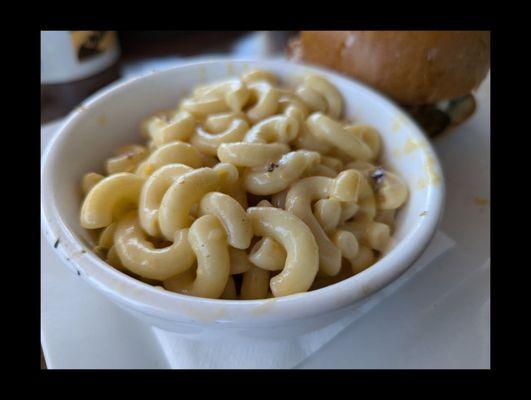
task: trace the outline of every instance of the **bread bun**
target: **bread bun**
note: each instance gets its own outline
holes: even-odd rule
[[[291,45],[291,53],[293,57],[312,64],[325,66],[351,76],[377,89],[402,104],[407,105],[433,104],[437,102],[457,98],[471,93],[485,77],[490,67],[490,33],[477,31],[302,31],[297,42]]]

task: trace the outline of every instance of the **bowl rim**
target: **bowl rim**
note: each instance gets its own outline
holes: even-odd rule
[[[282,60],[245,59],[226,57],[215,57],[210,59],[183,63],[168,69],[154,71],[110,84],[88,97],[66,117],[57,132],[48,144],[41,157],[41,226],[49,243],[55,248],[64,262],[91,285],[121,304],[132,307],[141,313],[171,320],[187,320],[193,323],[211,321],[238,324],[274,322],[305,318],[345,307],[364,298],[386,286],[404,273],[423,252],[434,235],[442,215],[445,193],[444,175],[437,154],[421,129],[395,102],[368,86],[352,78],[326,68]],[[419,149],[425,158],[432,158],[432,167],[441,179],[439,185],[428,185],[425,196],[424,204],[427,215],[386,255],[369,268],[349,278],[329,286],[308,292],[283,297],[257,300],[236,300],[210,299],[190,296],[159,289],[129,276],[113,268],[88,249],[61,218],[51,191],[53,177],[46,173],[46,167],[56,155],[57,143],[64,139],[81,118],[82,111],[112,94],[124,90],[134,82],[158,75],[173,74],[186,68],[194,68],[208,64],[230,64],[251,64],[255,67],[267,68],[276,65],[333,76],[343,84],[356,86],[363,95],[375,98],[393,113],[401,116],[402,123],[413,139],[422,140],[426,145]],[[229,316],[219,311],[230,312]]]

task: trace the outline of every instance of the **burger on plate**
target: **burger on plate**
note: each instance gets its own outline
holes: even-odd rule
[[[373,87],[396,101],[413,116],[429,135],[433,136],[457,126],[473,114],[475,107],[473,92],[485,78],[490,68],[490,33],[481,31],[301,31],[299,37],[290,43],[289,50],[290,57],[296,60],[327,67],[348,75]]]

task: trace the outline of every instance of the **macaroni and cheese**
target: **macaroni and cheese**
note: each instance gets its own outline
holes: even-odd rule
[[[240,77],[198,87],[174,109],[160,111],[142,122],[140,132],[147,141],[143,144],[128,144],[117,149],[100,172],[88,172],[80,182],[84,198],[80,213],[81,226],[99,233],[93,250],[112,267],[135,278],[169,291],[195,296],[233,300],[264,299],[315,290],[359,273],[376,262],[389,247],[397,210],[407,201],[408,190],[404,180],[378,163],[381,150],[380,132],[369,125],[347,121],[344,115],[342,95],[326,78],[311,74],[294,87],[281,86],[276,76],[269,71],[253,70]]]

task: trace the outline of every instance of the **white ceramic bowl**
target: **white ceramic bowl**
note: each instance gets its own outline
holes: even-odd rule
[[[41,196],[43,226],[49,242],[72,271],[121,307],[150,324],[193,338],[217,340],[225,335],[242,335],[269,339],[292,336],[312,331],[329,324],[349,313],[356,312],[361,299],[380,289],[397,278],[418,258],[433,236],[440,218],[444,199],[444,181],[436,154],[416,124],[393,103],[362,84],[326,70],[280,61],[254,61],[217,60],[180,66],[114,85],[93,95],[71,114],[45,151],[41,168],[42,189]],[[338,87],[344,97],[347,118],[374,125],[382,135],[384,160],[407,182],[410,193],[408,201],[398,214],[394,245],[382,259],[366,270],[337,284],[314,291],[275,299],[244,301],[216,300],[192,297],[161,290],[130,277],[109,266],[91,251],[91,238],[79,223],[79,212],[82,199],[80,185],[84,173],[100,169],[115,148],[127,143],[140,141],[139,126],[142,119],[153,112],[177,105],[179,99],[197,85],[235,75],[252,68],[263,68],[275,73],[285,81],[297,80],[310,71],[322,74]]]

